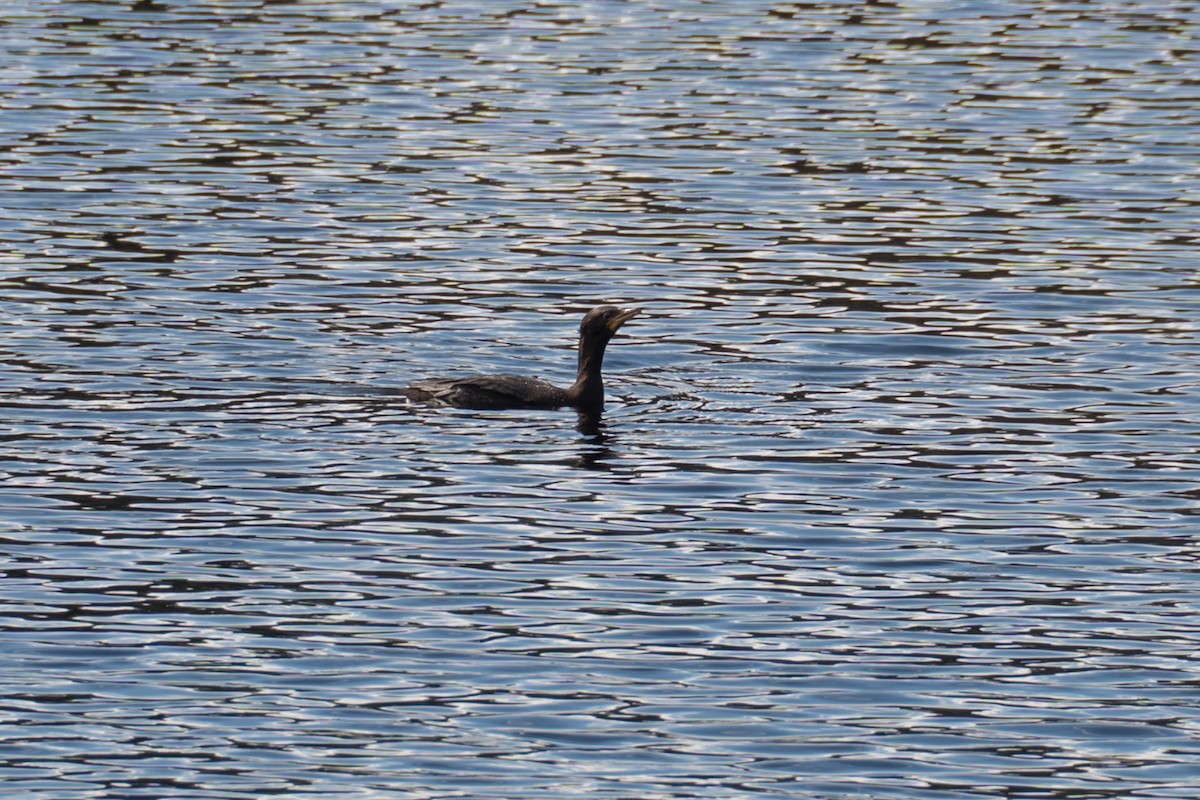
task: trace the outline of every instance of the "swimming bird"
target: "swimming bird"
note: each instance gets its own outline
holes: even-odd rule
[[[584,317],[579,329],[577,378],[570,387],[561,388],[541,379],[508,374],[489,374],[460,377],[438,377],[419,380],[399,392],[411,400],[472,409],[558,408],[571,407],[588,414],[598,413],[603,407],[603,384],[601,370],[606,347],[616,332],[624,323],[638,314],[641,309],[602,305],[590,310]]]

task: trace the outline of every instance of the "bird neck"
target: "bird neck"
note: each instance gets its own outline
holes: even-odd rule
[[[598,408],[603,405],[603,393],[602,366],[607,340],[581,339],[579,343],[577,379],[571,388],[570,393],[576,405]]]

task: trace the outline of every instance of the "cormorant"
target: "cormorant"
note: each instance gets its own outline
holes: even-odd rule
[[[607,344],[622,324],[639,313],[640,309],[602,305],[588,311],[580,325],[577,380],[568,388],[561,388],[540,379],[507,374],[494,374],[422,379],[401,390],[400,393],[412,400],[472,409],[558,408],[570,406],[586,414],[598,413],[603,407],[602,361]]]

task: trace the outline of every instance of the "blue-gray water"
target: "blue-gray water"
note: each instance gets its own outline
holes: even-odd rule
[[[1195,798],[1200,778],[1200,335],[1200,48],[1193,2],[622,2],[225,2],[24,0],[0,11],[0,552],[0,784],[5,800],[511,798],[904,800]],[[385,392],[418,377],[491,369],[571,380],[573,335],[582,310],[603,299],[643,305],[608,352],[609,408],[599,432],[578,431],[570,412],[482,412],[411,407]]]

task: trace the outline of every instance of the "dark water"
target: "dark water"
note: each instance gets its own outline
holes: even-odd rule
[[[0,547],[5,565],[0,663],[0,781],[5,799],[162,798],[913,798],[1190,798],[1200,784],[1200,425],[1200,241],[1200,9],[1190,2],[440,2],[26,2],[6,4],[0,22],[0,225]],[[384,392],[417,377],[490,367],[569,381],[579,312],[602,299],[643,305],[609,352],[609,410],[598,432],[579,432],[571,414],[409,408]]]

